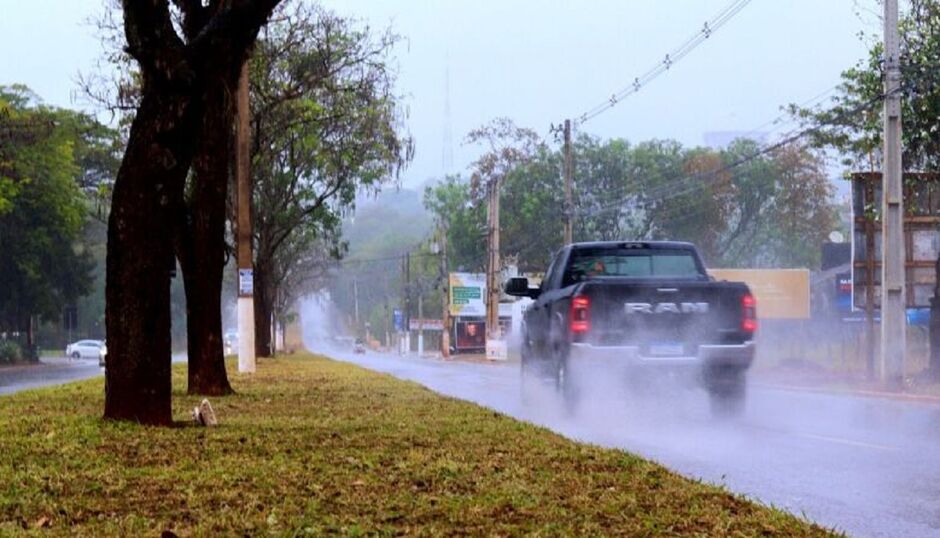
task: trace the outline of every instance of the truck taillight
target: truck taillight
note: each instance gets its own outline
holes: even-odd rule
[[[756,313],[756,299],[749,293],[742,296],[742,309],[741,330],[747,333],[755,333],[758,327],[758,323]]]
[[[577,296],[572,299],[569,318],[570,326],[570,331],[574,334],[582,334],[590,331],[590,299],[586,296]]]

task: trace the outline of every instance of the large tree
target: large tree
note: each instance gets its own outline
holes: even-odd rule
[[[127,53],[136,61],[141,78],[140,99],[129,133],[127,147],[115,182],[109,221],[106,290],[106,324],[110,349],[106,377],[105,417],[158,425],[172,424],[170,360],[170,274],[175,265],[174,232],[184,196],[184,189],[200,136],[205,133],[207,97],[214,89],[235,87],[240,70],[258,33],[280,0],[173,0],[179,17],[176,25],[169,0],[122,0]]]
[[[397,37],[388,33],[376,34],[328,11],[298,3],[287,9],[263,33],[251,62],[253,199],[256,352],[259,357],[273,355],[272,330],[278,310],[283,315],[285,301],[318,281],[329,265],[345,251],[340,231],[343,214],[352,210],[357,191],[374,190],[396,175],[411,157],[411,140],[400,134],[398,99],[393,93],[394,73],[389,69],[388,55]]]

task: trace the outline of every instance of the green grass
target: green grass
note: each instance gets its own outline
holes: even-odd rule
[[[392,535],[520,535],[741,536],[826,535],[826,531],[780,511],[761,506],[714,487],[691,481],[628,453],[585,445],[474,405],[436,395],[418,385],[310,355],[288,359],[262,360],[254,377],[232,374],[237,395],[212,400],[222,425],[213,429],[191,427],[160,429],[101,420],[103,383],[100,379],[0,398],[0,536],[27,534],[75,536],[157,536],[166,529],[183,536]],[[175,369],[174,416],[183,423],[200,398],[184,395],[184,365]]]

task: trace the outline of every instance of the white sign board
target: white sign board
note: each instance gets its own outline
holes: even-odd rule
[[[239,295],[248,296],[253,294],[253,269],[238,269],[239,291]]]
[[[450,273],[449,278],[450,300],[450,315],[455,316],[486,316],[485,302],[486,294],[486,275],[482,273]]]

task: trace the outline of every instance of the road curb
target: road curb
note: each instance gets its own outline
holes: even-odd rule
[[[878,391],[851,389],[823,388],[794,385],[787,385],[770,383],[754,382],[752,386],[768,389],[836,395],[847,395],[868,398],[915,402],[936,405],[940,405],[940,396],[906,393],[897,393]]]

